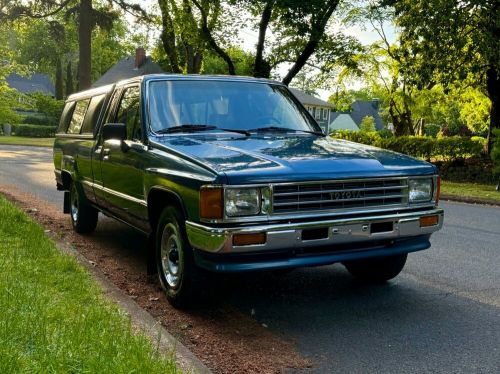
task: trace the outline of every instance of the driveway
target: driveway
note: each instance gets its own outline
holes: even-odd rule
[[[299,269],[282,276],[261,273],[231,277],[231,284],[225,298],[230,307],[247,316],[262,327],[292,344],[303,357],[310,359],[313,367],[306,369],[290,369],[289,372],[333,373],[419,373],[423,372],[444,373],[497,373],[500,366],[500,208],[444,202],[440,205],[445,209],[445,223],[443,230],[433,235],[431,249],[411,254],[406,267],[401,275],[387,285],[371,286],[354,281],[340,264],[310,269]],[[10,184],[60,208],[62,204],[62,193],[56,191],[51,162],[51,150],[47,148],[0,146],[0,185]],[[99,224],[98,232],[113,232],[113,236],[127,238],[118,244],[127,254],[141,237],[124,226],[104,218]],[[136,256],[135,261],[142,261],[141,256]]]

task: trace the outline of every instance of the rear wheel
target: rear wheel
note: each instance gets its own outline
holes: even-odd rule
[[[164,209],[159,219],[156,234],[156,245],[155,256],[158,273],[161,285],[165,291],[168,301],[176,308],[182,309],[193,305],[201,283],[202,270],[197,267],[194,261],[193,251],[188,242],[185,232],[184,217],[173,207],[171,206]]]
[[[73,228],[77,233],[84,234],[93,232],[97,226],[98,218],[98,210],[91,206],[88,202],[81,191],[78,185],[74,182],[70,186],[70,215]]]
[[[343,263],[351,275],[359,279],[370,282],[381,283],[389,280],[397,276],[401,272],[405,265],[407,257],[407,253],[403,254],[359,260],[346,262]]]

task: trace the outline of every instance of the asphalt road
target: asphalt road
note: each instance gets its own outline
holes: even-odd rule
[[[308,372],[321,373],[500,373],[500,208],[451,203],[441,203],[445,210],[445,223],[443,230],[433,235],[431,249],[411,254],[406,267],[402,274],[387,285],[370,286],[354,281],[340,265],[296,270],[280,277],[264,274],[236,276],[227,296],[231,304],[255,318],[274,332],[293,342],[301,353],[312,360],[314,366]],[[0,184],[10,184],[58,206],[62,205],[62,193],[55,191],[50,148],[0,146]],[[130,229],[106,219],[99,224],[101,229],[108,227],[128,237],[134,236]],[[127,247],[128,240],[121,243]]]

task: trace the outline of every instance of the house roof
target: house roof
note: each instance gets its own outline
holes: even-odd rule
[[[48,75],[44,74],[34,73],[30,77],[26,77],[19,75],[15,73],[11,73],[6,79],[9,87],[13,88],[20,92],[25,94],[38,92],[46,94],[51,96],[55,96],[55,88]]]
[[[159,65],[152,61],[150,57],[146,57],[146,61],[138,68],[135,68],[135,56],[127,56],[119,61],[113,66],[94,83],[91,87],[97,87],[114,83],[123,80],[147,74],[152,74],[163,73],[163,71]]]
[[[359,126],[363,118],[367,116],[372,116],[375,121],[375,126],[377,131],[382,130],[384,127],[382,119],[379,114],[379,105],[377,99],[374,99],[370,101],[360,100],[356,100],[351,106],[352,110],[351,112],[351,116],[355,123]]]
[[[344,130],[359,131],[359,127],[356,124],[349,113],[334,113],[336,114],[334,120],[330,123],[329,127],[329,131],[340,130]]]
[[[307,105],[319,106],[333,108],[333,104],[330,103],[320,99],[305,92],[296,88],[293,88],[289,87],[290,90],[297,98],[302,104]]]

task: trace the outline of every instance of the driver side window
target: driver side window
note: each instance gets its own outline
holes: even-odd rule
[[[138,86],[133,86],[125,89],[121,98],[116,117],[115,122],[125,124],[127,128],[127,139],[129,140],[142,141],[142,125],[140,115],[140,92]]]

